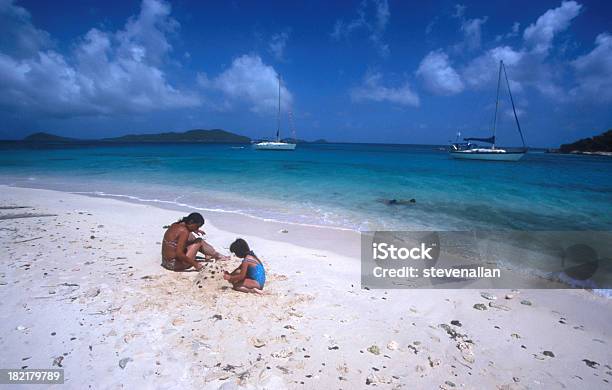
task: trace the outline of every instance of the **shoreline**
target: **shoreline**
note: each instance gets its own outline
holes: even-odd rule
[[[164,209],[179,210],[198,210],[223,216],[233,214],[237,216],[253,219],[261,222],[300,226],[350,232],[359,234],[360,230],[356,227],[342,226],[336,222],[324,223],[284,220],[245,211],[219,208],[214,206],[210,207],[184,203],[176,200],[150,199],[135,195],[123,193],[113,193],[105,191],[93,191],[69,190],[59,189],[63,184],[38,183],[37,178],[27,177],[19,178],[24,182],[8,182],[0,183],[0,186],[19,188],[25,188],[47,190],[82,195],[92,197],[107,198],[139,204],[145,204]],[[253,203],[252,198],[243,197],[239,200],[249,204]],[[266,202],[273,202],[269,199],[265,199]],[[228,192],[227,194],[233,195],[236,193]],[[346,214],[349,210],[341,210]],[[215,195],[223,195],[221,192]],[[27,182],[32,179],[31,183]]]
[[[67,192],[72,194],[95,198],[112,199],[128,203],[151,206],[158,209],[189,212],[195,210],[205,212],[205,220],[211,220],[210,224],[221,230],[231,233],[253,235],[263,238],[289,243],[307,248],[324,250],[350,257],[360,257],[360,232],[345,228],[307,224],[296,222],[284,222],[233,211],[215,210],[167,202],[142,200],[128,195],[98,195],[91,193]],[[206,224],[202,227],[206,230]]]
[[[0,324],[0,346],[5,352],[0,358],[2,367],[62,367],[70,387],[83,388],[93,384],[111,389],[121,385],[218,389],[358,388],[373,384],[380,388],[483,388],[578,387],[598,388],[606,385],[611,335],[612,302],[581,290],[380,290],[359,289],[360,271],[353,258],[254,235],[243,235],[265,263],[269,278],[263,296],[233,292],[219,276],[219,267],[230,268],[236,263],[210,265],[205,272],[170,273],[159,266],[161,226],[181,216],[182,212],[133,203],[46,190],[5,187],[0,198],[3,206],[32,206],[27,212],[42,216],[4,220],[0,241],[7,254],[0,278],[0,301],[3,306]],[[212,244],[223,253],[236,234],[220,230],[216,220],[206,228]],[[22,209],[2,210],[2,215],[22,213]],[[593,368],[584,363],[585,359],[598,365]],[[559,342],[572,338],[573,343]]]
[[[0,184],[0,188],[15,188],[45,191],[63,194],[69,194],[97,199],[104,199],[150,207],[161,210],[186,212],[200,211],[205,213],[204,217],[207,221],[203,228],[212,227],[236,236],[245,235],[286,243],[302,247],[307,250],[322,250],[352,259],[357,263],[361,262],[361,232],[349,229],[326,226],[277,221],[232,211],[214,210],[176,203],[156,200],[144,200],[134,196],[90,193],[7,185]],[[519,269],[504,264],[505,275],[512,280],[528,285],[534,289],[554,289],[583,290],[594,295],[605,298],[612,298],[611,290],[605,289],[579,288],[584,287],[569,278],[561,279],[551,279],[546,277],[544,271]],[[475,288],[492,288],[479,280]],[[174,222],[169,220],[167,224]]]
[[[600,151],[583,151],[575,150],[563,152],[557,149],[546,149],[545,153],[551,154],[568,155],[578,155],[591,156],[612,157],[612,152]]]

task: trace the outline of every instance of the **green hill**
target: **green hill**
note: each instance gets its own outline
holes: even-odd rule
[[[250,143],[250,138],[219,129],[206,130],[200,129],[197,129],[184,132],[171,132],[155,134],[136,134],[97,140],[85,140],[63,137],[47,133],[35,133],[24,138],[23,141],[29,142],[52,143],[96,142],[102,142],[107,143],[111,142],[122,143],[132,142],[153,143],[180,143],[184,142],[211,143]]]
[[[75,142],[79,141],[78,139],[63,137],[47,133],[42,132],[38,132],[30,135],[24,138],[23,141],[30,142],[54,143],[64,143]]]
[[[590,138],[581,139],[573,143],[561,145],[559,149],[560,153],[583,153],[612,152],[612,129],[611,129],[601,134]]]
[[[206,130],[200,129],[196,129],[180,133],[172,132],[154,134],[150,134],[128,135],[119,137],[102,139],[103,141],[114,142],[191,142],[214,143],[250,143],[250,138],[219,129]]]

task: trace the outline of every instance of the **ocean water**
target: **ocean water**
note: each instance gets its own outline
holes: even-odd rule
[[[301,145],[293,152],[267,152],[240,145],[191,145],[177,144],[155,145],[146,144],[45,146],[0,142],[0,184],[54,189],[108,196],[125,196],[140,200],[187,206],[207,210],[220,210],[245,214],[265,219],[360,230],[612,230],[612,158],[593,156],[555,155],[533,152],[517,163],[454,160],[434,146],[354,144],[333,144]],[[383,200],[404,200],[415,199],[415,203],[388,205]]]

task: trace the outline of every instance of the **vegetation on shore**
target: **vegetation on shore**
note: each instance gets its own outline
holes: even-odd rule
[[[561,145],[559,149],[561,153],[590,152],[592,153],[597,152],[612,152],[612,129],[611,129],[599,135],[593,137],[581,139],[573,143]]]
[[[59,136],[50,133],[38,132],[40,133],[35,133],[25,137],[22,141],[30,142],[53,143],[66,143],[77,142],[82,141],[78,139]]]
[[[153,134],[146,134],[128,135],[112,138],[103,139],[103,141],[118,142],[193,142],[216,143],[250,143],[251,139],[248,137],[229,132],[221,129],[204,130],[202,129],[196,129],[180,133],[172,132]]]

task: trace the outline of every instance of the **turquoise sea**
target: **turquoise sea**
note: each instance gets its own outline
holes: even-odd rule
[[[454,160],[435,146],[360,144],[302,144],[293,152],[256,151],[245,145],[123,144],[36,145],[13,142],[0,143],[0,184],[53,189],[107,196],[127,196],[134,199],[241,213],[266,219],[360,230],[515,230],[612,230],[612,158],[595,156],[558,155],[530,152],[521,162],[513,163]],[[384,200],[404,200],[415,199],[415,203],[388,205]]]

